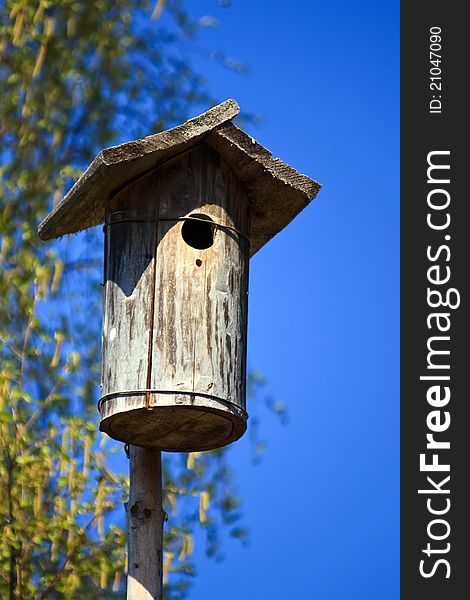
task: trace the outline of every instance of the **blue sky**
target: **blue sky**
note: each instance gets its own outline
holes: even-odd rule
[[[268,244],[251,262],[249,320],[249,364],[267,375],[266,393],[286,403],[291,423],[284,427],[269,412],[263,415],[261,429],[269,444],[261,465],[251,466],[248,436],[232,446],[231,456],[244,506],[244,521],[252,530],[248,549],[229,539],[225,545],[226,560],[220,565],[204,558],[201,543],[197,548],[198,573],[190,597],[204,599],[312,598],[316,600],[386,600],[399,598],[399,380],[398,344],[399,340],[399,3],[363,1],[245,2],[234,0],[229,8],[217,7],[213,0],[201,0],[191,9],[194,16],[214,15],[221,19],[220,27],[206,30],[199,38],[201,46],[224,49],[225,53],[248,62],[250,75],[236,75],[197,55],[192,62],[206,75],[212,92],[220,100],[233,96],[244,110],[263,115],[265,123],[248,131],[276,155],[325,186],[315,201],[283,232]]]

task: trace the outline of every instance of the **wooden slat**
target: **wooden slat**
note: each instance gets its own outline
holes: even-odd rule
[[[88,228],[104,222],[106,207],[111,198],[124,187],[158,165],[196,144],[213,129],[236,116],[239,111],[238,103],[230,99],[204,113],[172,129],[136,140],[102,150],[59,204],[43,221],[38,228],[39,237],[44,240],[51,239]]]
[[[194,249],[185,243],[181,234],[183,223],[169,223],[161,226],[157,254],[156,305],[154,339],[154,362],[152,368],[152,387],[161,385],[167,389],[184,389],[213,395],[227,400],[244,408],[244,385],[246,342],[248,246],[244,239],[220,229],[215,233],[213,246],[204,250]],[[214,222],[234,228],[246,234],[249,225],[248,214],[248,201],[235,176],[219,159],[216,153],[206,146],[201,146],[168,164],[158,180],[160,216],[166,218],[194,213],[202,213],[211,217]]]
[[[106,241],[104,305],[102,336],[102,395],[119,390],[147,388],[150,363],[150,322],[153,309],[153,300],[152,293],[155,277],[156,232],[154,222],[132,222],[124,219],[155,219],[156,207],[155,174],[150,174],[136,182],[132,187],[127,188],[114,199],[108,210],[108,220],[112,214],[121,221],[107,227],[105,231]],[[139,199],[139,210],[135,212],[136,198]]]

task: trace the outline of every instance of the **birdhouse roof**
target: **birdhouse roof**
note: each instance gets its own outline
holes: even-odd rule
[[[214,148],[229,165],[242,183],[251,205],[251,256],[288,224],[317,194],[322,186],[277,158],[273,158],[272,153],[230,121],[239,113],[239,104],[230,99],[174,128],[140,139],[102,150],[66,195],[39,225],[39,236],[43,241],[82,230],[104,222],[106,204],[123,187],[164,162],[202,142]]]

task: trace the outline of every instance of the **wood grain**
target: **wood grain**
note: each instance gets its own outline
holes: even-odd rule
[[[130,446],[130,492],[127,506],[128,530],[128,561],[127,600],[162,600],[163,531],[162,486],[161,458],[160,451]]]
[[[113,437],[129,443],[172,451],[192,451],[216,448],[238,439],[246,429],[245,405],[247,304],[249,247],[246,238],[249,231],[249,202],[239,181],[229,167],[209,146],[202,144],[196,148],[182,154],[130,185],[112,200],[108,214],[105,301],[105,315],[103,327],[103,370],[102,395],[116,394],[101,404],[101,428]],[[177,220],[194,214],[206,216],[221,227],[215,229],[212,246],[201,250],[188,245],[181,235],[185,222]],[[151,393],[121,392],[144,389],[159,390]]]
[[[228,100],[199,116],[167,131],[103,150],[96,158],[65,197],[40,225],[38,231],[41,239],[46,240],[93,226],[105,220],[110,200],[123,188],[151,170],[178,156],[203,142],[211,146],[231,168],[243,186],[252,207],[250,234],[252,256],[296,217],[319,192],[321,185],[282,161],[245,132],[235,126],[231,120],[238,114],[239,108],[235,100]]]

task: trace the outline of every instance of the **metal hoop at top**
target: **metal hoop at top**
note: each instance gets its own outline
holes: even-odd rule
[[[136,222],[149,223],[167,222],[172,221],[176,222],[193,221],[200,222],[211,225],[217,230],[227,231],[235,234],[239,237],[242,238],[247,242],[249,247],[251,247],[251,241],[249,237],[236,228],[230,226],[217,223],[211,220],[191,216],[183,217],[171,217],[156,219],[131,219],[133,218],[112,219],[113,214],[119,214],[117,213],[111,213],[110,217],[111,221],[104,223],[103,230],[112,225],[122,223],[132,223]]]

